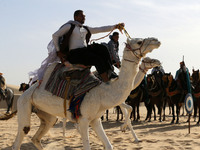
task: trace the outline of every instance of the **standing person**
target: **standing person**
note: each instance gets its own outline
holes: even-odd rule
[[[119,69],[121,66],[121,62],[118,54],[119,50],[119,41],[118,43],[119,37],[119,33],[117,32],[113,32],[113,33],[110,37],[109,36],[110,40],[108,43],[108,48],[110,55],[112,63],[112,65],[113,65]],[[114,78],[118,77],[118,75],[113,71],[110,78]]]
[[[33,76],[33,81],[37,78],[41,81],[48,65],[51,63],[59,60],[67,66],[70,66],[69,62],[72,64],[81,64],[87,66],[95,66],[98,72],[102,78],[104,82],[109,82],[108,73],[112,68],[111,62],[108,50],[105,46],[98,44],[94,44],[88,45],[89,40],[92,34],[104,32],[108,32],[120,27],[119,25],[125,26],[124,25],[123,23],[114,25],[98,27],[93,27],[83,26],[83,25],[85,21],[85,16],[82,10],[76,10],[74,13],[74,20],[70,20],[65,24],[60,27],[58,31],[56,31],[53,35],[53,40],[49,43],[48,47],[49,55],[42,63],[41,67],[37,70],[29,73],[29,76]]]

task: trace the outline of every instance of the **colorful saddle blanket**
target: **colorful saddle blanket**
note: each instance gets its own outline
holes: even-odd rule
[[[57,64],[50,76],[45,87],[45,91],[46,90],[52,93],[52,94],[62,98],[65,98],[65,91],[68,83],[69,85],[68,89],[67,93],[68,93],[66,98],[68,99],[72,96],[73,96],[77,97],[95,87],[101,83],[101,81],[91,73],[89,69],[84,69],[80,70],[74,69],[76,70],[69,68],[65,67],[65,65],[58,63],[60,64]],[[70,80],[66,80],[66,79],[68,76]]]
[[[101,82],[94,74],[90,72],[90,69],[85,69],[81,68],[77,69],[69,68],[64,65],[59,63],[60,64],[57,64],[50,76],[45,87],[45,91],[46,90],[52,93],[52,94],[65,99],[69,99],[71,98],[70,108],[69,110],[73,113],[77,113],[73,115],[77,118],[80,114],[78,109],[80,108],[80,105],[86,93],[87,92],[91,89],[95,87],[100,84],[101,84]],[[67,92],[66,90],[67,88]]]

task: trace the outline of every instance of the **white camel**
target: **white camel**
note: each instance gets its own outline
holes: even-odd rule
[[[144,77],[148,70],[156,66],[159,66],[160,64],[160,62],[159,61],[154,59],[149,59],[151,58],[147,57],[143,59],[139,67],[139,71],[136,76],[134,82],[133,89],[135,89],[142,81]],[[132,111],[132,107],[124,102],[123,103],[119,105],[122,111],[124,116],[125,116],[125,121],[121,126],[121,131],[124,132],[126,131],[127,127],[128,126],[135,140],[134,141],[134,142],[138,142],[140,141],[134,131],[132,127],[131,121],[130,119],[130,115]],[[65,132],[66,120],[68,119],[64,118],[63,119],[63,137],[65,137]],[[77,127],[77,124],[75,124],[75,127]],[[79,129],[78,130],[79,132]]]
[[[104,146],[105,150],[113,150],[112,146],[106,135],[101,122],[100,118],[105,111],[118,105],[123,103],[133,88],[133,84],[136,76],[139,70],[139,65],[141,58],[145,56],[147,53],[160,46],[160,42],[154,38],[147,38],[145,39],[127,39],[127,45],[124,50],[121,69],[119,75],[119,79],[110,83],[109,85],[104,83],[90,90],[85,96],[80,108],[81,115],[78,120],[74,119],[69,111],[67,111],[69,107],[68,101],[67,99],[66,107],[63,107],[64,99],[54,96],[49,92],[44,89],[48,79],[56,64],[52,64],[45,73],[43,82],[37,89],[38,83],[37,83],[31,87],[21,95],[17,102],[18,118],[18,131],[13,147],[14,150],[19,150],[23,139],[25,135],[30,131],[30,125],[31,109],[33,105],[37,110],[37,114],[41,121],[40,127],[32,139],[33,144],[40,150],[43,150],[40,140],[56,122],[57,116],[65,118],[65,117],[70,121],[78,123],[83,144],[83,150],[90,150],[89,137],[89,124],[96,133],[98,137],[102,142]],[[161,63],[155,60],[154,64],[158,65]]]
[[[147,57],[143,59],[142,62],[139,67],[139,71],[136,75],[133,85],[133,89],[134,89],[141,83],[144,78],[144,77],[148,70],[156,66],[159,66],[160,64],[160,62],[159,61],[154,59],[149,59],[151,58]],[[122,111],[124,116],[125,116],[125,120],[124,124],[121,125],[121,128],[122,132],[126,132],[125,131],[127,127],[128,126],[132,134],[135,139],[135,142],[139,142],[139,140],[134,131],[131,124],[130,116],[132,111],[132,107],[128,105],[124,102],[123,103],[119,105]]]

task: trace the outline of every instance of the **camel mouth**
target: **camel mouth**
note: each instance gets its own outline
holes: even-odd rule
[[[158,43],[158,49],[161,45],[161,42],[159,40]]]
[[[147,38],[147,40],[150,40],[152,45],[157,45],[157,48],[159,48],[161,44],[161,42],[156,38]]]
[[[152,45],[156,45],[157,47],[155,48],[159,48],[161,46],[161,42],[158,40],[154,41],[153,39],[152,44]]]

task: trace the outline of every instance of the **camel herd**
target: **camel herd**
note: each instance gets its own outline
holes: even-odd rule
[[[178,86],[178,80],[175,80],[172,74],[170,73],[163,73],[159,70],[157,71],[147,75],[143,80],[139,86],[131,91],[129,96],[127,97],[126,102],[128,105],[132,106],[133,110],[132,110],[130,118],[134,121],[136,121],[140,120],[140,114],[139,110],[141,102],[142,104],[143,102],[145,106],[147,111],[146,119],[145,120],[151,121],[152,110],[154,115],[154,120],[156,120],[156,114],[160,115],[159,116],[159,121],[165,121],[165,110],[167,105],[169,108],[169,112],[172,116],[172,120],[171,123],[174,123],[175,119],[175,115],[176,117],[176,123],[179,123],[180,109],[183,108],[183,112],[184,114],[185,105],[184,101],[187,94],[186,88]],[[197,113],[200,108],[200,79],[199,70],[194,70],[194,68],[190,78],[190,79],[192,91],[191,95],[192,94],[194,106],[193,105],[194,110],[192,114],[194,117],[194,121],[196,121]],[[180,78],[179,82],[185,82],[185,80]],[[118,112],[120,112],[117,107],[117,116],[119,116]],[[198,125],[200,121],[200,116],[197,122]],[[155,106],[156,106],[158,110],[157,114],[156,111]],[[176,116],[175,113],[175,108],[173,107],[176,107]]]
[[[17,102],[18,132],[15,140],[12,149],[19,150],[23,139],[30,130],[31,124],[30,120],[33,106],[37,116],[40,118],[41,123],[38,130],[31,140],[37,149],[42,150],[43,148],[41,143],[41,139],[56,122],[58,117],[62,117],[69,121],[76,123],[81,136],[84,150],[90,150],[89,131],[89,126],[91,126],[104,146],[105,150],[114,150],[102,127],[101,118],[105,111],[116,106],[120,107],[124,115],[125,121],[121,128],[124,131],[128,126],[137,143],[139,140],[132,127],[130,115],[135,120],[140,120],[139,109],[140,102],[144,102],[147,109],[147,113],[146,120],[151,121],[152,110],[155,110],[154,104],[158,107],[159,120],[161,121],[165,120],[165,107],[167,103],[172,109],[173,118],[171,123],[174,123],[175,119],[174,106],[176,106],[177,124],[179,121],[179,117],[180,107],[183,102],[185,91],[182,89],[176,87],[176,82],[171,74],[169,73],[162,74],[158,71],[153,74],[146,75],[148,70],[160,65],[160,61],[156,59],[152,59],[144,56],[148,53],[160,47],[161,42],[154,38],[147,38],[143,39],[139,38],[134,39],[127,39],[126,47],[124,48],[121,68],[119,74],[119,79],[112,81],[108,84],[103,83],[87,92],[81,105],[80,110],[81,115],[78,119],[72,117],[72,114],[68,111],[69,107],[69,99],[65,100],[62,98],[56,96],[45,90],[45,86],[53,70],[57,63],[55,63],[48,67],[47,71],[45,72],[44,79],[39,87],[37,82],[27,89],[19,98]],[[194,87],[193,93],[196,99],[195,107],[199,105],[200,93],[199,71],[193,71],[192,78],[193,87]],[[28,88],[24,85],[22,85],[22,91]],[[135,111],[135,107],[137,107],[137,118]],[[154,114],[154,119],[156,119],[155,112]],[[9,115],[6,116],[9,120]],[[183,81],[185,80],[181,79],[179,80]]]
[[[153,50],[159,48],[161,43],[155,38],[149,38],[141,39],[142,38],[129,39],[128,37],[126,45],[123,52],[122,65],[120,70],[118,79],[110,82],[109,84],[103,83],[87,92],[81,104],[80,111],[81,115],[78,119],[72,117],[72,114],[68,111],[69,107],[69,99],[65,100],[62,98],[56,96],[45,90],[45,86],[53,70],[57,63],[55,63],[48,67],[44,75],[44,79],[42,83],[38,86],[39,83],[35,83],[24,92],[19,98],[17,102],[18,130],[16,138],[12,147],[15,150],[19,150],[21,146],[22,141],[24,137],[30,130],[31,124],[30,120],[33,106],[37,116],[40,118],[41,123],[38,130],[31,140],[37,149],[42,150],[43,148],[41,143],[41,139],[57,121],[57,117],[65,118],[69,121],[76,123],[82,140],[84,150],[90,150],[89,131],[89,126],[91,126],[97,135],[106,150],[112,150],[113,148],[102,126],[101,119],[100,119],[105,110],[112,108],[119,105],[125,117],[125,121],[122,126],[122,130],[125,130],[128,126],[136,141],[140,141],[139,140],[134,131],[131,124],[129,116],[132,110],[130,106],[125,103],[125,99],[129,96],[131,90],[138,86],[143,79],[147,71],[152,68],[160,65],[160,61],[156,59],[152,59],[144,56]],[[6,117],[9,118],[9,115]]]

